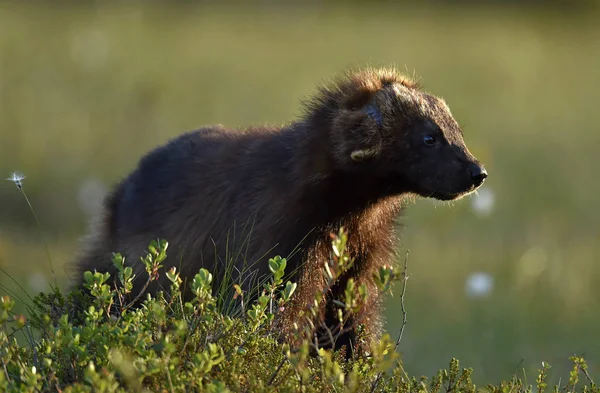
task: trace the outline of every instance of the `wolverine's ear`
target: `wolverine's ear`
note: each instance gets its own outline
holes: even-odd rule
[[[382,135],[384,120],[384,113],[380,107],[380,102],[382,98],[380,94],[381,89],[377,90],[369,90],[365,89],[353,93],[343,98],[338,116],[335,116],[333,120],[333,135],[338,140],[334,142],[337,148],[339,146],[341,160],[356,163],[367,161],[376,157],[380,154],[382,143]]]
[[[377,156],[379,154],[381,141],[381,136],[378,130],[374,129],[370,129],[367,133],[361,134],[362,144],[361,148],[352,151],[350,156],[353,161],[358,162]],[[381,128],[383,121],[383,116],[378,106],[375,96],[372,96],[370,100],[361,108],[361,111],[367,115],[371,120],[375,121],[378,128]]]
[[[377,104],[375,97],[373,97],[367,104],[364,108],[364,112],[371,118],[375,121],[379,128],[380,127],[381,127],[383,123],[383,116]]]
[[[361,113],[365,114],[376,123],[378,127],[381,127],[383,123],[383,115],[377,99],[383,93],[383,89],[381,88],[377,90],[360,90],[345,97],[343,106],[344,108],[356,113]]]

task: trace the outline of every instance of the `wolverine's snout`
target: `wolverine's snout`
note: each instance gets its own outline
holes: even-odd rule
[[[473,185],[476,188],[482,185],[484,181],[487,177],[488,176],[487,172],[484,167],[476,163],[474,163],[470,165],[469,170],[471,177]]]

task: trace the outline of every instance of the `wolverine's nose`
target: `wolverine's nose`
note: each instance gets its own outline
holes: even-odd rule
[[[470,171],[473,183],[475,187],[479,187],[484,181],[487,177],[488,175],[486,170],[481,166],[477,164],[472,164],[470,168]]]

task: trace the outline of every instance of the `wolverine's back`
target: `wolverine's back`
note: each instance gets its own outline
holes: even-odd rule
[[[152,239],[166,239],[170,245],[165,267],[176,266],[183,276],[194,274],[203,266],[213,271],[232,263],[237,267],[233,272],[234,276],[245,268],[240,264],[253,265],[271,250],[287,251],[274,241],[270,245],[264,236],[252,236],[264,228],[271,229],[281,218],[283,205],[275,195],[290,189],[286,184],[289,156],[282,147],[289,135],[276,129],[255,129],[244,131],[228,130],[221,127],[212,127],[186,133],[155,149],[142,158],[134,171],[117,185],[105,201],[103,216],[95,225],[77,266],[79,278],[85,270],[109,271],[114,278],[116,272],[111,261],[113,251],[121,253],[134,268],[134,273],[143,277],[144,266],[138,262]],[[133,285],[146,280],[142,278]]]

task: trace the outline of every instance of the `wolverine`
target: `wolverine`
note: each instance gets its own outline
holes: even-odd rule
[[[331,234],[343,226],[348,232],[347,250],[354,262],[351,268],[327,292],[319,311],[325,325],[334,329],[338,322],[333,301],[344,296],[345,284],[350,276],[358,285],[365,284],[369,294],[360,314],[352,316],[356,325],[361,325],[367,337],[378,338],[382,330],[382,297],[373,281],[373,275],[381,266],[392,264],[398,244],[398,217],[405,203],[416,196],[441,200],[456,200],[479,189],[488,175],[482,164],[468,151],[461,129],[444,100],[425,91],[413,80],[390,68],[367,68],[348,72],[319,87],[315,95],[304,102],[304,111],[298,119],[282,126],[229,129],[222,126],[209,126],[180,135],[142,157],[136,168],[107,194],[101,214],[86,239],[76,263],[80,288],[84,271],[109,272],[114,280],[118,274],[111,261],[113,251],[121,253],[139,279],[134,281],[134,294],[146,284],[141,259],[151,239],[167,239],[170,250],[164,264],[166,269],[175,266],[183,279],[190,281],[201,267],[213,272],[216,286],[222,280],[227,262],[234,281],[248,291],[254,278],[268,275],[268,258],[277,255],[289,258],[287,269],[298,286],[290,302],[279,317],[283,336],[290,333],[300,311],[327,288],[321,274],[324,262],[330,258]],[[357,330],[353,328],[339,336],[329,347],[359,350]],[[168,279],[162,275],[146,288],[151,293],[169,287]]]

